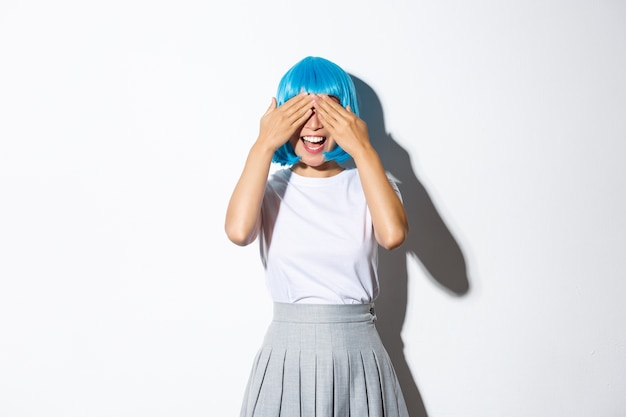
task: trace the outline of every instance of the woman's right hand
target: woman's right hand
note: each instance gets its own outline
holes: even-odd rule
[[[257,142],[263,143],[268,146],[273,150],[277,149],[289,140],[303,126],[313,113],[313,100],[305,91],[288,100],[278,108],[276,98],[273,97],[269,107],[261,119],[259,137]]]

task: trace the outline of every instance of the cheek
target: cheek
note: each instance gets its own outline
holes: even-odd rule
[[[289,142],[294,150],[295,150],[298,145],[300,141],[299,135],[295,134],[289,139],[288,143]]]

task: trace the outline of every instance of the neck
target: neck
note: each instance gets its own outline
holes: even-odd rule
[[[338,174],[342,172],[344,168],[334,161],[328,161],[319,166],[309,166],[301,162],[294,164],[291,168],[292,172],[302,176],[309,177],[314,177],[321,178],[330,177]]]

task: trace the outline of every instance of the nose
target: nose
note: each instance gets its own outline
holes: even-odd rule
[[[314,109],[313,113],[306,123],[306,127],[315,130],[322,128],[323,126],[316,111]]]

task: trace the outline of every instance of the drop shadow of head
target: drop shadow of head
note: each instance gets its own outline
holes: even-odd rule
[[[382,106],[374,90],[368,84],[351,74],[358,95],[360,116],[367,124],[371,142],[378,153],[385,169],[397,179],[410,226],[409,234],[405,242],[400,248],[391,251],[379,250],[379,278],[381,291],[376,303],[378,320],[377,327],[383,341],[394,365],[411,417],[427,417],[427,413],[421,396],[405,357],[401,333],[407,309],[407,287],[408,283],[407,260],[416,259],[429,278],[444,291],[453,296],[463,296],[469,292],[469,282],[466,265],[463,253],[435,207],[425,188],[417,178],[412,167],[410,155],[387,132],[384,122]]]

